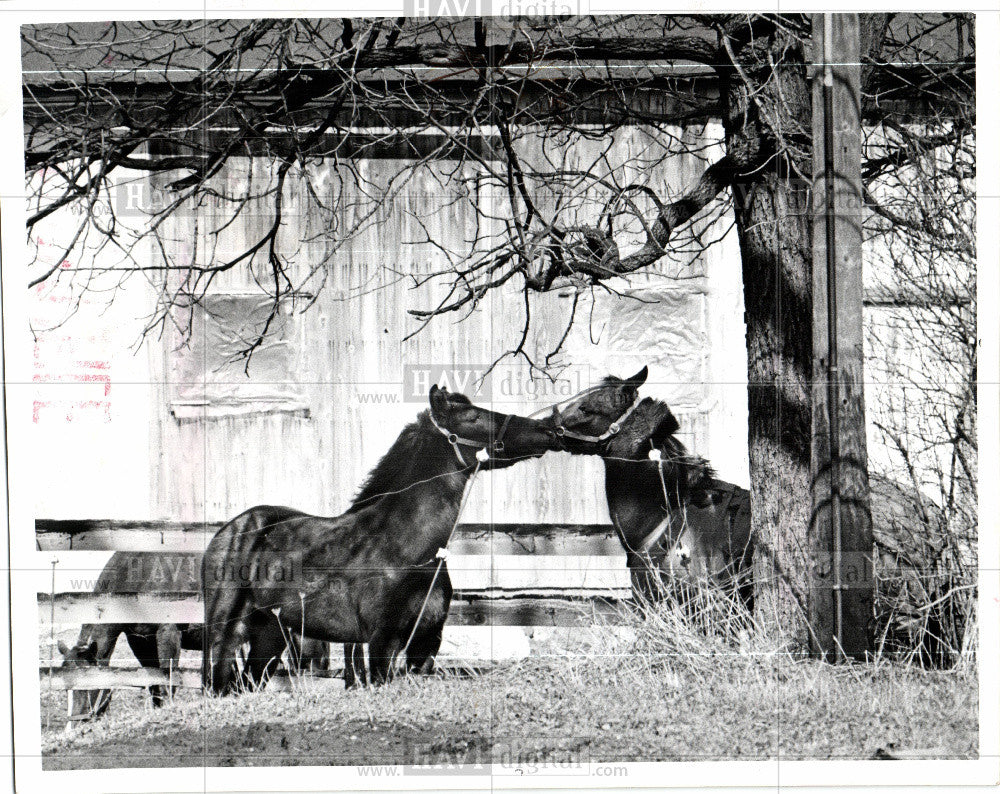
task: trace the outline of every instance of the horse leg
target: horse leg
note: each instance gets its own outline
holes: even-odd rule
[[[98,665],[105,666],[109,666],[111,656],[117,643],[120,632],[113,627],[111,631],[107,632],[103,638],[98,640],[96,658]],[[97,706],[94,712],[94,718],[104,715],[110,704],[113,689],[99,690],[97,696]]]
[[[408,624],[400,625],[400,632],[408,637],[413,634],[406,652],[406,670],[410,673],[417,672],[428,675],[433,670],[434,658],[441,645],[443,628],[447,617],[453,590],[447,566],[443,564],[435,576],[434,569],[428,568],[414,574],[407,584],[410,588],[407,613]],[[413,626],[419,619],[419,626]]]
[[[367,686],[368,682],[363,643],[344,643],[345,689]]]
[[[288,636],[287,646],[289,661],[289,667],[297,672],[308,672],[325,670],[329,669],[329,646],[327,642],[302,636],[296,632],[285,631]]]
[[[406,666],[407,672],[427,675],[433,672],[434,666],[434,658],[439,650],[442,641],[443,625],[438,625],[430,630],[415,636],[407,652]]]
[[[330,658],[329,643],[311,638],[300,637],[299,669],[303,672],[328,670]]]
[[[370,678],[373,685],[388,683],[392,679],[394,664],[402,648],[403,640],[398,634],[379,633],[369,641],[369,662]]]
[[[156,637],[157,655],[160,669],[170,677],[174,671],[179,669],[180,656],[182,643],[182,632],[178,624],[162,624],[158,627]],[[166,693],[171,699],[174,695],[176,688],[172,686]]]
[[[287,644],[286,635],[276,617],[269,613],[256,613],[248,622],[249,626],[250,644],[244,675],[245,680],[251,688],[259,688],[265,685],[279,665]]]
[[[159,657],[157,651],[157,642],[155,636],[137,633],[133,631],[126,630],[126,638],[131,649],[136,658],[143,667],[157,670],[161,669]],[[158,707],[163,704],[166,694],[166,688],[161,685],[153,685],[148,687],[148,691],[151,697],[153,707]]]

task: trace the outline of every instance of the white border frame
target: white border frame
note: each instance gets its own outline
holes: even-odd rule
[[[362,777],[356,767],[160,768],[150,778],[148,770],[41,771],[40,759],[39,679],[37,669],[37,607],[33,580],[18,584],[19,562],[35,563],[31,489],[37,486],[36,471],[17,464],[31,453],[30,426],[15,419],[30,416],[29,389],[7,392],[6,439],[12,465],[9,470],[12,580],[13,585],[14,693],[17,789],[21,791],[184,791],[449,790],[599,789],[614,781],[622,787],[671,789],[720,788],[750,791],[761,788],[829,789],[855,786],[869,789],[992,788],[1000,784],[1000,676],[1000,487],[1000,303],[1000,106],[995,95],[1000,73],[1000,14],[994,3],[978,0],[964,7],[977,13],[978,96],[977,101],[978,316],[980,341],[978,414],[981,489],[979,511],[980,759],[972,761],[794,761],[627,763],[628,776],[619,780],[580,775],[525,778],[506,775]],[[167,7],[112,0],[69,7],[66,2],[17,0],[0,6],[0,72],[9,76],[0,87],[0,138],[8,155],[0,160],[0,232],[3,244],[5,351],[8,383],[30,382],[30,339],[27,331],[26,302],[18,297],[24,254],[23,160],[12,154],[23,149],[19,24],[64,21],[219,17],[400,15],[400,4],[336,5],[299,0],[295,7],[278,10],[268,2],[196,2],[176,0]],[[760,3],[704,1],[679,11],[766,10]],[[783,9],[778,2],[775,11],[855,11],[856,3],[806,4]],[[890,4],[893,11],[940,10],[940,3]],[[660,1],[640,0],[629,4],[632,11],[665,12]],[[590,0],[591,13],[622,12],[611,3]],[[10,722],[0,714],[0,739],[10,748]],[[0,553],[6,552],[7,537],[0,533]],[[5,636],[0,651],[7,652]]]

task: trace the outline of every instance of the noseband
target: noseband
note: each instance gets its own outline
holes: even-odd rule
[[[464,466],[469,466],[461,452],[461,446],[477,448],[476,457],[480,463],[485,462],[490,456],[486,449],[491,446],[495,455],[504,451],[503,439],[513,415],[507,414],[500,431],[492,445],[484,445],[480,442],[470,440],[462,437],[438,424],[434,417],[432,412],[428,412],[429,418],[434,426],[447,440],[452,447],[459,462]]]

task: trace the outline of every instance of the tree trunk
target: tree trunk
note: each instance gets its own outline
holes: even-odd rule
[[[727,149],[756,166],[745,170],[733,186],[734,209],[741,250],[747,330],[749,397],[749,451],[752,527],[756,537],[755,608],[764,623],[796,650],[807,649],[809,637],[806,595],[808,591],[807,531],[810,517],[810,445],[812,348],[811,241],[809,194],[805,175],[810,173],[811,146],[809,140],[811,109],[803,44],[783,30],[773,30],[765,36],[754,35],[736,54],[736,63],[724,80],[723,94]]]

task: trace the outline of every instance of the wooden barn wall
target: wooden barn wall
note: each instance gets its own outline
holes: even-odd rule
[[[157,422],[162,463],[156,473],[156,514],[184,519],[221,519],[259,502],[291,504],[313,512],[336,513],[344,509],[366,473],[427,402],[403,400],[404,369],[429,364],[479,371],[513,346],[524,319],[524,303],[516,288],[499,290],[460,323],[457,315],[441,317],[407,341],[402,338],[417,326],[406,310],[432,305],[442,293],[433,287],[414,290],[410,275],[422,276],[447,263],[441,248],[460,251],[477,228],[471,207],[456,199],[455,183],[444,175],[456,165],[447,161],[423,166],[388,205],[377,209],[373,221],[330,256],[315,216],[293,210],[306,205],[304,178],[292,179],[285,196],[290,207],[280,249],[300,275],[320,266],[325,283],[313,292],[318,279],[304,280],[306,292],[319,295],[310,310],[286,317],[284,349],[272,352],[285,363],[250,362],[248,378],[241,363],[219,369],[211,354],[192,345],[182,366],[168,346],[163,361],[165,380]],[[584,296],[578,316],[584,319],[565,342],[563,360],[570,364],[562,383],[547,388],[522,360],[506,359],[491,377],[491,393],[477,398],[499,410],[527,414],[610,373],[626,375],[650,364],[650,384],[643,393],[666,397],[681,416],[685,442],[706,454],[709,441],[709,416],[720,401],[712,392],[710,286],[704,260],[683,268],[669,262],[626,285],[633,297]],[[598,460],[551,453],[543,458],[479,478],[465,515],[469,521],[588,522],[608,520],[603,492],[603,468]],[[274,216],[264,203],[216,236],[194,229],[192,219],[179,221],[178,245],[199,245],[191,257],[219,259],[243,250],[265,233]],[[555,293],[532,297],[533,336],[527,349],[544,354],[562,335],[571,299]],[[661,158],[644,133],[635,130],[621,135],[608,154],[610,162],[634,161],[634,173],[619,176],[625,182],[643,176],[637,171]],[[675,157],[656,164],[647,178],[651,186],[668,194],[689,183],[704,165],[693,157]],[[170,378],[197,379],[199,362],[204,365],[204,405],[169,410],[180,391]],[[356,162],[360,182],[387,184],[408,164],[393,159]],[[219,296],[255,292],[255,285],[235,272],[211,287]],[[230,186],[241,187],[250,174],[260,181],[261,164],[243,159],[224,177]],[[249,404],[219,409],[212,402],[249,388]],[[483,189],[479,197],[499,220],[506,211],[501,197]],[[371,207],[361,196],[338,221],[346,226]],[[312,172],[313,185],[336,184],[340,176]],[[287,381],[253,394],[253,382],[270,378]],[[566,163],[570,166],[595,153],[580,151]],[[733,261],[738,263],[734,242],[727,240]],[[212,333],[195,325],[195,335]],[[254,397],[266,408],[254,411]]]
[[[135,349],[151,293],[132,284],[114,321],[92,318],[116,352],[111,377],[127,372],[108,424],[98,421],[68,453],[80,485],[73,504],[41,496],[37,514],[48,517],[105,517],[221,520],[258,503],[281,503],[329,515],[344,510],[365,474],[427,402],[405,400],[401,387],[406,369],[427,363],[479,369],[513,346],[524,320],[524,300],[514,287],[496,291],[460,323],[457,314],[439,318],[410,340],[402,339],[417,326],[406,310],[430,306],[443,295],[440,285],[414,289],[412,279],[446,263],[441,247],[459,250],[475,230],[474,212],[457,198],[451,160],[424,165],[358,235],[343,241],[332,255],[319,217],[304,211],[306,180],[291,173],[285,192],[286,212],[278,248],[302,280],[303,296],[279,322],[277,338],[256,352],[245,375],[244,362],[224,363],[234,344],[225,338],[227,321],[261,315],[260,288],[238,267],[211,283],[210,318],[196,315],[190,340],[168,332]],[[668,399],[681,421],[684,442],[713,461],[721,475],[746,485],[745,346],[738,246],[732,232],[689,267],[665,259],[650,272],[612,286],[624,294],[582,294],[577,325],[563,344],[564,379],[554,387],[532,377],[524,361],[506,358],[491,378],[492,394],[476,400],[500,410],[528,414],[611,373],[625,376],[649,364],[651,377],[641,393]],[[600,461],[551,452],[543,458],[480,477],[466,513],[467,521],[607,522]],[[248,206],[235,223],[215,234],[211,212],[179,213],[160,231],[169,257],[178,262],[215,263],[257,241],[274,220],[270,205]],[[641,180],[668,196],[690,183],[717,151],[665,159],[642,130],[623,130],[608,151],[609,163],[631,162],[620,181]],[[572,298],[562,293],[531,296],[533,331],[527,348],[541,358],[562,335]],[[219,182],[237,190],[250,175],[258,185],[270,178],[263,162],[243,159],[232,163]],[[384,184],[409,163],[371,159],[353,164],[362,179]],[[583,163],[608,144],[594,140],[565,158],[566,168]],[[342,175],[327,164],[312,171],[312,185],[335,185]],[[500,219],[509,214],[501,198],[482,187],[478,198]],[[346,227],[371,207],[361,198],[337,220]],[[718,129],[676,132],[717,140]],[[54,444],[61,428],[56,418],[44,437]],[[103,446],[110,461],[94,464],[93,449]],[[726,218],[713,228],[720,235],[732,220]]]

